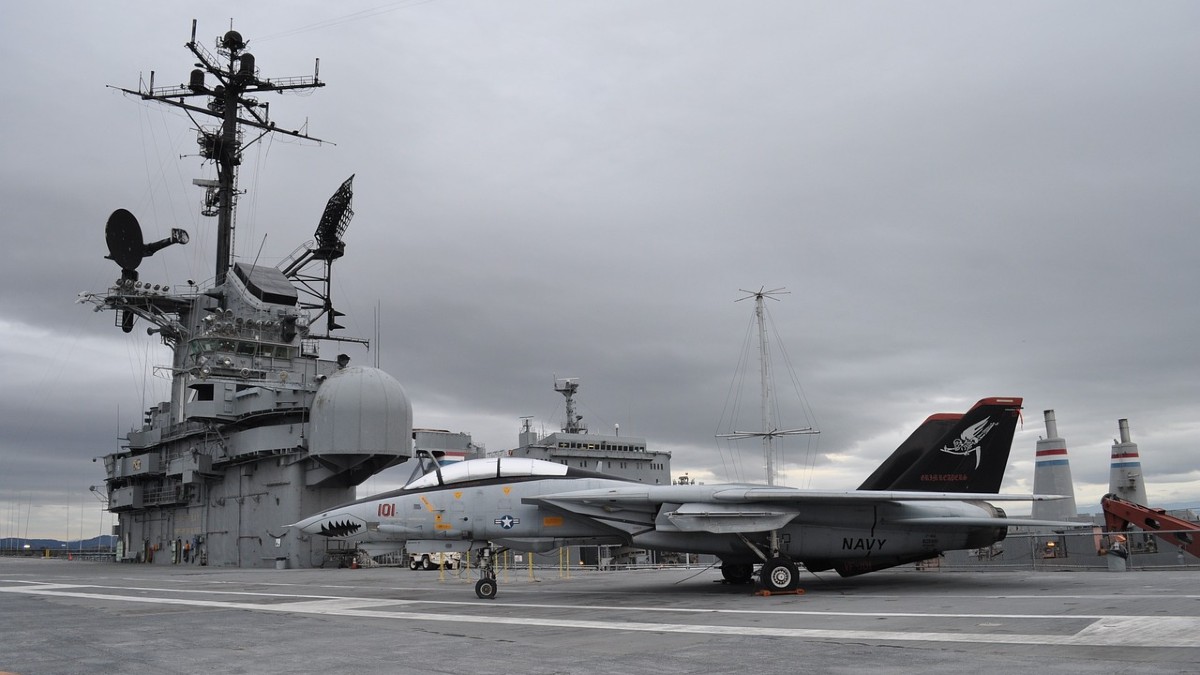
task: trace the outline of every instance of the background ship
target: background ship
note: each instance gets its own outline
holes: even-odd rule
[[[518,447],[503,453],[512,456],[536,458],[604,473],[630,480],[650,484],[670,484],[672,480],[670,469],[671,452],[648,449],[645,438],[619,435],[619,426],[610,434],[590,432],[581,415],[577,414],[575,397],[580,385],[578,378],[555,378],[554,389],[565,397],[565,419],[560,431],[541,436],[533,430],[530,418],[525,418],[519,436]]]
[[[196,123],[201,157],[216,164],[217,180],[193,181],[205,190],[203,213],[218,218],[216,269],[212,284],[142,282],[137,269],[143,258],[190,238],[182,229],[161,241],[145,243],[137,220],[126,210],[115,211],[105,227],[110,256],[121,269],[121,277],[105,292],[80,295],[100,311],[112,311],[120,329],[130,333],[139,319],[171,350],[171,398],[147,409],[142,426],[127,433],[122,450],[104,457],[109,507],[117,515],[118,559],[247,567],[317,566],[325,560],[324,544],[304,540],[282,527],[312,513],[355,498],[355,485],[412,455],[412,411],[400,383],[380,369],[352,365],[344,354],[333,360],[320,358],[320,347],[332,341],[368,342],[332,335],[340,328],[330,295],[332,264],[344,254],[343,236],[352,216],[352,175],[329,200],[312,239],[276,267],[233,261],[232,249],[238,168],[244,147],[271,133],[310,138],[307,134],[278,127],[255,94],[322,87],[316,71],[312,77],[262,78],[242,36],[232,29],[217,40],[215,55],[195,40],[195,21],[188,48],[198,61],[186,85],[155,88],[152,74],[148,87],[125,93],[184,109],[192,119],[216,119],[214,127]],[[243,129],[251,129],[256,136],[244,144]]]

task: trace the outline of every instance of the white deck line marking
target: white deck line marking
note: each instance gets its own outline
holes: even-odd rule
[[[1109,617],[1098,621],[1081,631],[1078,635],[1097,640],[1102,643],[1113,642],[1120,642],[1125,646],[1158,646],[1145,642],[1146,638],[1152,636],[1155,642],[1163,642],[1180,647],[1200,647],[1200,636],[1197,632],[1197,621],[1195,617],[1137,617],[1132,622],[1130,617]]]
[[[305,594],[287,594],[246,591],[218,590],[168,588],[158,587],[118,586],[109,586],[93,584],[57,584],[46,582],[21,582],[19,583],[37,584],[26,588],[49,589],[71,588],[80,589],[99,589],[158,592],[164,593],[181,594],[187,593],[196,594],[242,596],[280,598],[292,598],[312,600],[338,600],[350,598],[355,596],[340,596]],[[412,604],[419,601],[403,599],[388,599],[385,604]],[[365,604],[369,604],[377,598],[364,598]],[[2,584],[8,580],[0,580]],[[3,586],[0,591],[6,590]]]
[[[920,642],[988,643],[996,644],[1143,647],[1196,647],[1195,635],[1200,634],[1200,617],[1111,617],[1095,620],[1080,632],[1068,635],[1022,634],[936,633],[862,630],[702,625],[664,623],[555,619],[524,617],[396,612],[351,607],[360,600],[374,606],[391,602],[380,599],[347,598],[291,603],[261,604],[192,599],[115,595],[72,591],[43,587],[0,587],[0,592],[58,597],[237,610],[294,613],[424,622],[482,623],[492,625],[537,626],[576,629],[817,639]],[[1081,619],[1080,616],[1046,615],[1037,618]]]
[[[726,614],[797,616],[881,617],[888,618],[972,618],[1005,619],[1075,619],[1096,620],[1110,618],[1113,614],[1075,614],[1069,615],[978,613],[897,612],[859,612],[832,610],[796,610],[740,609],[661,607],[632,606],[622,607],[607,605],[602,608],[608,611],[622,611],[642,613]],[[42,582],[21,582],[41,584],[30,588],[57,588],[102,589],[133,591],[155,591],[169,593],[183,593],[300,599],[317,601],[326,600],[342,600],[355,596],[343,596],[271,593],[243,591],[227,591],[149,587],[108,586],[89,584],[50,584]],[[410,599],[380,599],[364,598],[363,606],[375,605],[374,600],[381,600],[378,604],[395,605],[438,605],[480,607],[479,601],[461,601]],[[507,608],[544,609],[564,609],[569,610],[588,609],[588,605],[540,603],[502,603]],[[0,586],[0,591],[7,590]]]

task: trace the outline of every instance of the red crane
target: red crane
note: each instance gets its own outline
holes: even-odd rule
[[[1164,509],[1147,507],[1121,498],[1112,493],[1102,498],[1101,505],[1104,512],[1107,532],[1124,532],[1131,525],[1150,533],[1174,545],[1200,559],[1200,525],[1183,519],[1168,515]]]

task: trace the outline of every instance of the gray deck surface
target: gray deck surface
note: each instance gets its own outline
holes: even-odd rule
[[[0,557],[0,670],[29,675],[48,673],[454,673],[667,673],[917,673],[1200,673],[1200,575],[1193,571],[1081,572],[1007,572],[889,571],[846,580],[831,574],[806,577],[804,595],[755,597],[750,587],[721,584],[719,570],[677,569],[614,572],[574,571],[567,580],[555,569],[501,573],[499,597],[490,601],[476,599],[472,582],[454,575],[392,568],[355,569],[255,570],[135,565]]]

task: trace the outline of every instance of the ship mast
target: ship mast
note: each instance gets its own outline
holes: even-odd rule
[[[583,418],[576,413],[575,402],[573,398],[579,387],[579,382],[577,378],[565,378],[561,379],[555,378],[554,389],[565,396],[566,420],[562,428],[563,433],[587,433],[587,427],[582,422]]]
[[[204,214],[218,217],[217,249],[215,267],[215,285],[221,286],[232,263],[237,179],[237,168],[240,164],[243,150],[269,133],[280,133],[307,140],[323,142],[299,130],[282,129],[269,119],[269,104],[250,96],[258,93],[308,89],[325,86],[319,79],[319,58],[316,62],[313,76],[266,79],[258,77],[254,56],[245,50],[247,44],[238,31],[230,30],[217,41],[217,57],[196,41],[197,22],[193,19],[191,39],[186,45],[198,60],[187,84],[156,88],[152,70],[148,89],[136,91],[120,88],[124,92],[184,109],[197,127],[201,156],[215,162],[218,180],[196,182],[207,189]],[[239,127],[251,127],[262,131],[244,145]],[[202,126],[193,115],[202,115],[220,120],[219,126]],[[209,97],[206,106],[195,105],[186,101],[195,97]],[[211,87],[206,83],[206,75],[211,75],[218,83]]]
[[[770,357],[765,319],[764,299],[778,300],[777,295],[790,294],[783,287],[766,291],[764,286],[757,291],[738,289],[747,295],[735,301],[736,302],[753,298],[755,302],[755,314],[758,338],[761,407],[761,431],[736,431],[726,434],[717,434],[718,438],[736,439],[761,438],[763,447],[764,463],[767,485],[776,485],[778,469],[774,441],[776,437],[799,435],[811,435],[821,433],[811,427],[788,429],[778,429],[771,400],[771,388]]]

